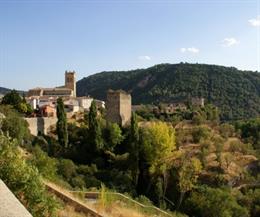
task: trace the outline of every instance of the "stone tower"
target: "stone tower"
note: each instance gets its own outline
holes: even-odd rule
[[[76,97],[76,82],[75,71],[65,71],[65,87],[71,89],[73,92],[73,96]]]
[[[115,90],[117,91],[109,90],[108,89],[107,96],[106,107],[107,111],[107,115],[106,117],[107,121],[119,124],[119,125],[124,126],[130,123],[131,117],[131,95],[121,90]]]

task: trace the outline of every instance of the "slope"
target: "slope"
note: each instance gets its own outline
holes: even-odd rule
[[[211,103],[219,107],[221,111],[221,118],[225,120],[234,120],[259,116],[260,112],[260,74],[256,72],[239,70],[233,67],[228,67],[212,65],[180,63],[181,64],[161,64],[145,69],[140,69],[129,71],[115,71],[98,73],[82,79],[77,82],[77,92],[79,96],[88,95],[104,100],[108,89],[122,89],[131,93],[134,104],[148,104],[152,103],[184,101],[191,97],[204,97],[208,103]]]

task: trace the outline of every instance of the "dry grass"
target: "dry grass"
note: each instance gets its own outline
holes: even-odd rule
[[[104,216],[111,217],[148,217],[152,215],[148,215],[144,214],[140,211],[136,210],[132,208],[128,208],[123,204],[117,201],[110,204],[105,207],[100,207],[100,203],[99,205],[98,203],[94,205],[94,208],[100,212],[98,213],[102,213]]]
[[[74,207],[66,205],[65,204],[65,208],[64,206],[61,210],[58,211],[57,216],[60,217],[90,217],[90,215],[86,215],[86,214],[75,211]]]

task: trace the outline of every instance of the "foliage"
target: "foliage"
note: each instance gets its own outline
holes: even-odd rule
[[[103,141],[101,128],[100,123],[98,119],[97,112],[96,104],[94,100],[93,100],[91,104],[90,109],[88,116],[88,122],[89,142],[92,146],[92,148],[96,151],[100,151],[103,147],[104,143]]]
[[[21,157],[17,148],[17,144],[15,142],[4,136],[0,135],[0,177],[7,185],[12,191],[21,201],[29,210],[33,216],[40,217],[50,217],[55,216],[55,213],[58,207],[58,204],[54,198],[48,195],[45,190],[44,186],[42,182],[39,174],[36,168],[26,163]]]
[[[243,206],[247,207],[247,208],[250,212],[250,216],[253,217],[258,217],[260,214],[260,189],[249,189],[248,191],[247,189],[245,193],[239,193],[236,195],[238,199],[239,204],[243,205]]]
[[[221,124],[219,128],[220,134],[221,136],[225,138],[232,137],[234,134],[235,130],[234,126],[227,123],[223,123],[225,124]]]
[[[201,162],[196,158],[191,158],[190,160],[186,159],[186,161],[185,159],[183,165],[180,169],[179,174],[179,183],[180,191],[183,192],[187,192],[192,190],[197,182],[198,176],[202,169]]]
[[[67,123],[67,119],[62,98],[58,98],[57,103],[57,115],[58,121],[57,119],[56,129],[58,137],[59,144],[64,148],[68,148],[68,136]]]
[[[20,95],[16,90],[13,90],[5,94],[5,96],[3,98],[1,103],[5,105],[11,105],[18,111],[25,114],[30,114],[32,113],[32,109],[30,105],[27,103],[26,102],[24,98],[22,99]]]
[[[146,139],[147,139],[144,143],[144,150],[145,156],[150,165],[150,170],[149,168],[150,173],[158,173],[160,174],[164,172],[167,168],[167,159],[171,157],[174,153],[175,148],[176,150],[175,141],[175,133],[172,127],[168,126],[166,123],[160,122],[152,122],[147,128],[145,131],[147,136]]]
[[[4,114],[6,116],[5,117],[2,122],[2,131],[7,134],[13,138],[17,139],[19,143],[22,143],[30,139],[30,133],[28,127],[28,123],[13,109],[9,106],[1,105],[0,108],[0,112]]]
[[[246,208],[240,206],[230,192],[221,189],[202,186],[192,193],[190,198],[187,200],[185,208],[189,214],[197,216],[206,217],[210,216],[213,217],[249,217],[249,214]]]
[[[11,105],[15,107],[19,106],[19,105],[22,101],[22,99],[18,92],[16,90],[12,90],[12,91],[6,94],[5,95],[3,98],[1,103],[7,105]]]
[[[200,143],[202,140],[203,138],[204,140],[208,139],[210,133],[208,128],[200,126],[201,127],[198,127],[194,128],[192,132],[193,140],[194,143]]]
[[[132,91],[133,104],[158,104],[161,102],[169,102],[183,101],[190,97],[204,97],[208,103],[211,103],[218,107],[220,112],[220,118],[223,120],[233,120],[253,118],[259,116],[260,112],[260,76],[258,72],[242,71],[232,67],[226,67],[213,65],[180,63],[182,64],[161,64],[145,69],[140,69],[129,71],[120,71],[104,72],[92,75],[77,82],[77,92],[79,96],[90,95],[96,98],[106,100],[106,93],[107,89],[121,89],[127,91]]]
[[[72,178],[72,177],[76,175],[76,165],[73,163],[74,162],[68,159],[61,159],[58,164],[58,173],[64,177],[64,178],[68,180]]]
[[[38,170],[42,175],[43,176],[47,178],[52,180],[52,179],[56,178],[57,174],[57,160],[50,158],[44,151],[43,152],[39,146],[35,146],[32,150],[32,155],[30,159],[30,161]]]
[[[112,151],[113,151],[115,147],[123,141],[124,137],[122,136],[122,132],[118,124],[114,123],[107,123],[106,134],[106,149]]]
[[[257,119],[253,119],[246,121],[240,121],[235,124],[237,131],[238,129],[241,133],[241,137],[247,142],[253,144],[253,147],[256,149],[260,149],[260,118],[255,118]]]
[[[182,166],[179,171],[179,182],[180,196],[178,208],[181,204],[185,193],[191,191],[195,186],[197,182],[198,178],[199,175],[202,169],[202,166],[200,161],[196,158],[187,159],[185,158]]]
[[[130,169],[132,174],[133,180],[134,185],[136,186],[138,182],[139,171],[140,157],[140,155],[139,157],[141,151],[140,149],[139,129],[138,124],[135,113],[132,113],[131,120],[130,133],[130,137],[129,141],[130,145],[130,152],[129,150],[130,155],[129,159],[130,165]]]

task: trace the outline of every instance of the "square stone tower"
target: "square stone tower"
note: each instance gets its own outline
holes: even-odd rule
[[[76,97],[76,80],[75,73],[76,75],[75,71],[65,71],[65,87],[71,89],[73,92],[73,96]]]
[[[109,90],[108,90],[107,94],[107,98],[106,105],[107,115],[106,117],[107,121],[119,124],[120,126],[124,126],[130,123],[131,119],[131,95],[121,90],[115,90],[117,91]]]

